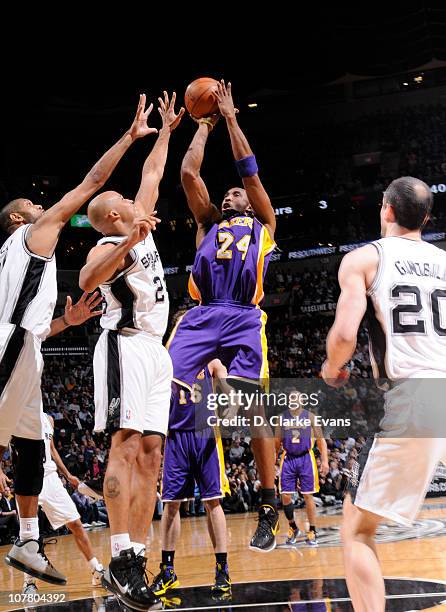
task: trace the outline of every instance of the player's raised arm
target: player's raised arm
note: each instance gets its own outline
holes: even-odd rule
[[[258,175],[258,169],[254,155],[246,137],[238,124],[231,91],[231,82],[226,86],[223,80],[218,85],[218,90],[216,94],[221,115],[225,118],[230,137],[232,149],[238,172],[241,178],[248,197],[256,216],[267,228],[273,240],[276,227],[276,217],[269,197],[265,190],[261,181]]]
[[[158,131],[141,124],[141,110],[145,110],[142,101],[145,96],[140,96],[137,112],[131,127],[101,158],[91,169],[80,184],[65,195],[61,200],[46,211],[38,221],[31,226],[27,234],[27,245],[32,252],[40,256],[49,257],[53,254],[61,229],[86,201],[105,184],[123,155],[134,141],[148,134]]]
[[[126,261],[129,253],[134,246],[146,238],[149,232],[155,229],[156,225],[160,220],[153,216],[135,219],[132,230],[126,239],[117,244],[102,244],[93,248],[88,255],[87,262],[80,271],[79,280],[79,286],[89,294],[101,284],[110,280],[118,271],[127,267],[132,262]]]
[[[169,142],[171,133],[179,124],[184,113],[183,106],[176,115],[175,110],[176,92],[174,92],[170,101],[166,91],[163,91],[164,99],[158,97],[159,105],[158,109],[162,119],[162,125],[157,140],[154,145],[143,166],[141,184],[134,203],[138,210],[137,214],[142,216],[153,213],[158,196],[158,187],[163,175],[166,162]],[[150,105],[143,115],[146,121],[154,105]],[[144,107],[145,105],[145,95],[144,97]]]
[[[218,210],[215,205],[211,203],[208,191],[200,172],[203,161],[205,148],[209,133],[213,128],[219,115],[197,120],[198,127],[190,146],[183,159],[181,170],[181,180],[186,196],[189,207],[199,228],[204,229],[210,224],[221,219],[221,214]]]
[[[355,350],[357,342],[357,335],[359,327],[367,308],[367,283],[368,279],[378,265],[378,254],[376,248],[371,245],[366,245],[346,255],[343,259],[338,273],[338,277],[341,293],[337,304],[335,321],[327,337],[327,358],[323,365],[322,374],[325,381],[333,386],[337,386],[336,381],[340,382],[339,377],[344,366],[351,358]]]

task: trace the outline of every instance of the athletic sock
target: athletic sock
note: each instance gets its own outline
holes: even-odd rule
[[[316,527],[314,525],[310,525],[309,531],[313,531],[316,536]]]
[[[175,551],[168,551],[162,550],[162,565],[173,567],[174,563],[174,559]]]
[[[216,563],[221,565],[223,568],[227,563],[227,552],[221,552],[219,553],[215,553],[216,561]]]
[[[102,564],[100,563],[96,557],[94,557],[88,561],[88,564],[92,572],[96,571],[101,571],[103,568]]]
[[[262,504],[272,505],[275,509],[277,506],[277,502],[274,488],[270,488],[270,489],[265,488],[263,489],[262,490]]]
[[[20,518],[20,527],[19,538],[21,541],[34,540],[39,540],[39,525],[37,516],[30,518]]]
[[[123,533],[121,534],[111,535],[110,539],[111,541],[111,547],[112,557],[118,557],[121,551],[124,550],[130,549],[131,547],[130,537],[128,533]]]

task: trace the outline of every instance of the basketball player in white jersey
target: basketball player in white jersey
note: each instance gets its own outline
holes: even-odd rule
[[[64,525],[73,533],[76,544],[86,560],[92,574],[92,586],[100,586],[103,572],[103,566],[94,555],[90,540],[82,524],[76,507],[67,490],[63,485],[58,475],[58,470],[75,489],[80,485],[79,479],[70,473],[64,464],[55,447],[53,439],[54,433],[54,423],[53,418],[42,411],[41,415],[44,438],[45,450],[44,475],[42,491],[39,496],[39,502],[53,529],[57,530]],[[37,592],[34,577],[25,574],[23,592],[28,594]]]
[[[162,446],[167,430],[171,390],[172,366],[170,357],[161,342],[167,326],[169,304],[162,264],[151,233],[159,219],[153,216],[158,194],[158,187],[164,171],[170,135],[180,122],[184,109],[175,114],[175,92],[170,100],[164,91],[164,100],[159,98],[162,125],[158,138],[143,167],[140,188],[133,202],[114,192],[106,192],[98,196],[89,204],[88,213],[91,225],[105,236],[91,251],[80,275],[80,286],[88,292],[100,286],[105,302],[105,310],[100,323],[104,330],[97,343],[94,356],[95,408],[95,431],[112,431],[112,442],[104,484],[104,493],[110,525],[112,558],[103,584],[131,607],[142,610],[159,601],[145,582],[145,544],[154,510]]]
[[[444,395],[437,392],[439,382],[445,390],[446,366],[446,252],[422,240],[421,231],[430,214],[433,197],[428,185],[414,177],[403,177],[393,181],[385,191],[381,209],[381,229],[382,239],[355,250],[344,257],[338,274],[341,292],[336,311],[336,318],[327,338],[327,358],[321,371],[325,381],[332,386],[340,386],[348,375],[343,368],[354,353],[359,325],[367,309],[371,360],[375,378],[387,379],[389,389],[385,397],[385,415],[380,424],[380,432],[364,448],[357,464],[344,505],[343,536],[346,580],[355,611],[373,612],[385,609],[385,590],[374,539],[377,526],[384,518],[407,526],[412,523],[422,503],[438,462],[446,456],[446,441],[441,428],[444,422]]]
[[[13,200],[0,211],[0,227],[11,235],[0,249],[0,457],[14,434],[15,487],[20,518],[20,533],[18,539],[5,560],[10,565],[44,580],[57,584],[64,584],[66,580],[51,564],[44,554],[43,545],[39,538],[37,504],[43,481],[43,445],[40,414],[41,397],[40,384],[43,361],[40,351],[41,342],[51,333],[56,333],[64,328],[64,321],[51,322],[57,295],[55,250],[61,230],[68,221],[91,196],[104,185],[124,153],[135,140],[157,130],[147,127],[147,114],[139,103],[136,116],[130,128],[115,145],[110,148],[88,173],[82,182],[48,210],[24,198]],[[0,491],[5,487],[6,476],[0,470]]]

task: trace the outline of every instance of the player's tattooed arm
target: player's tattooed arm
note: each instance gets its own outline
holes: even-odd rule
[[[197,247],[206,233],[210,225],[221,220],[221,214],[215,205],[211,203],[208,191],[200,172],[203,161],[205,148],[208,136],[212,126],[207,122],[199,121],[197,130],[192,140],[191,144],[184,157],[181,168],[181,182],[186,195],[188,205],[198,226],[197,241]]]
[[[236,115],[237,114],[232,97],[231,83],[226,84],[223,80],[219,84],[217,93],[216,94],[221,115],[225,118],[230,138],[233,155],[236,161],[254,154],[245,135],[238,124]],[[268,195],[259,177],[258,172],[252,176],[242,178],[243,185],[246,191],[248,198],[256,216],[267,228],[271,238],[273,239],[276,227],[276,220],[275,213]]]
[[[29,228],[26,239],[28,248],[37,255],[45,257],[52,256],[57,243],[60,232],[63,227],[87,200],[106,183],[121,158],[134,141],[148,134],[157,132],[156,128],[150,128],[146,125],[141,125],[141,113],[143,109],[142,99],[146,96],[140,96],[137,112],[130,128],[99,160],[91,169],[80,184],[68,193],[64,195],[62,199],[46,211],[38,221]]]
[[[148,215],[153,213],[158,196],[158,188],[163,175],[167,158],[168,148],[171,133],[179,124],[184,113],[184,109],[182,106],[177,114],[175,110],[176,93],[174,91],[170,100],[167,91],[163,91],[163,98],[158,98],[159,105],[158,110],[162,119],[162,125],[157,139],[143,166],[141,182],[140,187],[134,201],[134,204],[138,211],[137,215]],[[151,105],[148,112],[151,110]]]
[[[88,255],[87,262],[80,271],[79,280],[79,284],[82,289],[90,294],[93,291],[100,285],[112,279],[119,271],[129,267],[133,261],[129,254],[133,246],[145,239],[150,231],[154,230],[160,221],[155,215],[156,211],[151,216],[135,219],[132,230],[126,239],[117,244],[106,243],[93,248]]]

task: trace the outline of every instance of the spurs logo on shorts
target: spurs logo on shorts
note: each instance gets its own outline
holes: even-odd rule
[[[112,399],[109,405],[108,411],[108,415],[110,419],[114,419],[118,417],[119,415],[120,398],[112,398]]]

